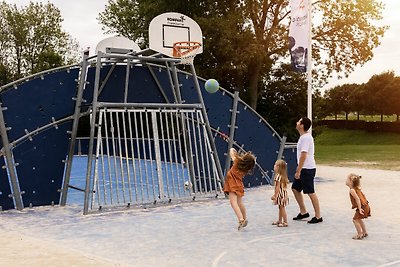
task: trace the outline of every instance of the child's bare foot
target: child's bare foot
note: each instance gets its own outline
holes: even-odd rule
[[[358,234],[354,236],[351,238],[355,240],[359,240],[363,239],[364,235],[363,237],[363,234],[358,235]]]
[[[277,225],[281,222],[279,221],[275,221],[271,223],[273,224],[271,225]]]

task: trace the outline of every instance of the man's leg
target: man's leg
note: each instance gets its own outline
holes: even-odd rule
[[[298,204],[300,211],[301,215],[302,214],[308,213],[307,212],[304,202],[304,199],[302,193],[293,188],[292,189],[293,193]]]
[[[318,219],[321,218],[320,209],[319,200],[317,195],[315,194],[317,193],[312,193],[307,195],[310,197],[315,213],[315,217]]]

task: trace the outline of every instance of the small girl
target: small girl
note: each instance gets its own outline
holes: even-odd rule
[[[278,205],[279,209],[278,221],[272,223],[273,225],[277,225],[279,227],[288,227],[287,219],[287,215],[285,207],[289,202],[287,191],[287,186],[289,182],[287,172],[287,163],[283,160],[276,160],[274,167],[274,173],[275,173],[274,177],[275,187],[274,194],[271,198],[274,205]]]
[[[356,208],[356,211],[353,220],[357,233],[357,235],[353,236],[353,239],[360,240],[368,236],[364,222],[361,220],[371,216],[369,204],[361,190],[360,180],[362,177],[358,175],[352,173],[347,176],[346,184],[350,189],[350,198],[352,206],[352,209]]]
[[[239,223],[238,227],[238,231],[246,227],[248,222],[246,216],[246,210],[244,205],[242,201],[242,197],[244,196],[244,192],[243,177],[251,172],[254,167],[255,163],[255,156],[251,152],[243,153],[239,153],[232,147],[229,152],[231,158],[233,162],[233,165],[226,175],[224,186],[224,192],[229,195],[230,204],[238,219]]]

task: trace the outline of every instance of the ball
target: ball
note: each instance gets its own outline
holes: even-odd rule
[[[184,185],[185,190],[190,190],[192,187],[192,183],[190,181],[186,181],[185,180]]]
[[[205,90],[210,93],[214,93],[218,91],[219,89],[219,84],[217,80],[213,79],[210,79],[205,82]]]

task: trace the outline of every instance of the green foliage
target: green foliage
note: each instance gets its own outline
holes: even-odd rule
[[[3,1],[0,4],[0,21],[2,26],[0,30],[0,86],[9,82],[31,74],[77,61],[77,55],[78,45],[67,33],[62,30],[61,25],[63,20],[60,11],[51,3],[44,4],[31,2],[25,7],[18,8],[16,5],[8,4]]]
[[[346,84],[339,86],[337,86],[325,92],[325,96],[327,105],[327,110],[329,114],[335,115],[335,119],[340,112],[345,112],[347,118],[350,113],[357,113],[357,119],[359,119],[361,114],[375,115],[376,114],[380,115],[380,120],[384,121],[384,115],[391,115],[396,114],[398,122],[400,114],[400,77],[396,77],[393,71],[388,71],[380,74],[373,75],[367,83],[359,85],[360,84]]]
[[[307,84],[302,74],[291,72],[287,72],[291,65],[286,65],[284,68],[276,70],[268,81],[267,85],[260,98],[257,111],[272,125],[277,132],[288,137],[288,142],[293,142],[297,140],[298,136],[297,130],[294,128],[299,118],[307,115]]]
[[[109,0],[105,11],[100,14],[99,20],[104,26],[105,31],[118,33],[137,41],[146,47],[148,25],[152,18],[162,13],[171,11],[183,13],[191,17],[197,21],[203,30],[204,36],[204,54],[196,58],[196,70],[201,76],[214,78],[220,81],[220,85],[231,90],[235,88],[241,90],[241,95],[254,110],[260,102],[267,103],[259,100],[268,88],[268,78],[275,73],[274,69],[281,68],[288,56],[287,34],[290,15],[289,1],[275,0],[271,1],[251,0],[247,1],[233,0],[214,1],[206,0],[175,1],[159,0]],[[375,0],[360,1],[356,0],[340,0],[336,1],[322,0],[314,2],[313,11],[323,17],[322,23],[316,23],[313,32],[313,58],[317,68],[314,74],[314,84],[320,84],[335,71],[346,75],[352,71],[356,65],[363,64],[372,58],[372,49],[379,45],[379,40],[384,34],[386,27],[376,26],[375,22],[381,19],[382,4]]]

